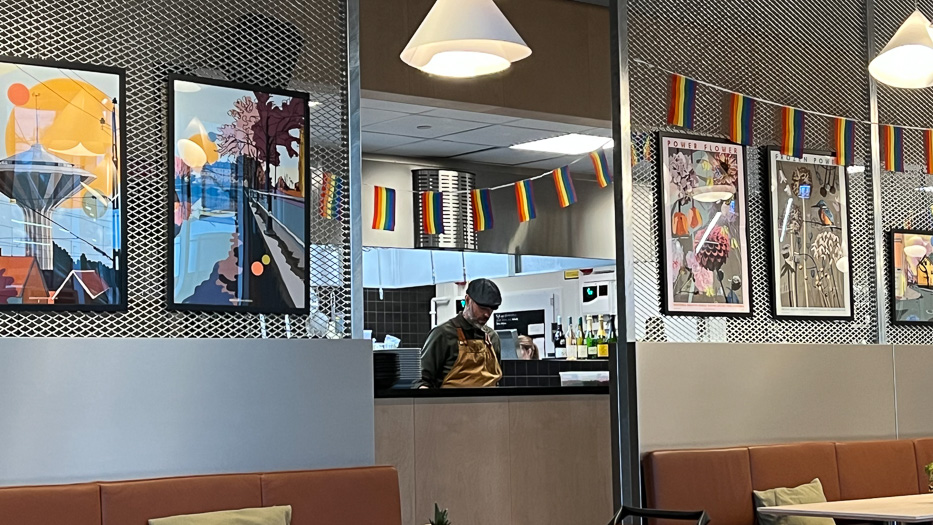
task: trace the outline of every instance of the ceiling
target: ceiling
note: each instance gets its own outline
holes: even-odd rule
[[[580,157],[510,149],[511,145],[573,133],[611,138],[611,129],[597,128],[551,121],[511,117],[489,113],[457,110],[421,105],[363,98],[361,102],[362,149],[364,153],[407,157],[456,159],[467,162],[549,170],[568,164]],[[579,171],[593,170],[588,162],[581,162],[574,166]]]

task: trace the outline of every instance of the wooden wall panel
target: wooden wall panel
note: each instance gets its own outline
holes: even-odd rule
[[[481,399],[454,399],[420,400],[414,406],[415,478],[415,519],[430,517],[435,502],[449,509],[452,522],[465,524],[510,525],[511,510],[508,400],[504,398],[485,398]]]
[[[561,525],[573,523],[594,524],[607,522],[613,513],[612,493],[609,404],[608,396],[557,396],[545,398],[510,398],[512,525]]]
[[[375,440],[375,460],[377,465],[394,465],[398,471],[403,525],[415,525],[416,521],[414,513],[415,499],[415,475],[414,404],[412,399],[376,399],[374,408]],[[416,522],[420,525],[424,520]]]
[[[501,74],[475,79],[444,79],[430,76],[404,64],[399,55],[433,4],[435,0],[361,0],[360,27],[361,84],[363,90],[473,104],[489,105],[514,110],[604,120],[611,119],[609,15],[605,7],[564,0],[498,0],[497,4],[532,50],[532,55]]]

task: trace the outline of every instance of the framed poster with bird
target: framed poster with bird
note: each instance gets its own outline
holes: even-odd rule
[[[660,180],[658,197],[661,229],[660,261],[662,312],[668,315],[750,316],[752,311],[748,249],[746,167],[744,146],[716,139],[662,133],[658,136],[662,152],[659,156]]]
[[[826,319],[853,320],[852,266],[850,254],[850,236],[848,205],[848,185],[846,167],[838,164],[835,155],[827,153],[805,152],[802,158],[789,157],[773,146],[767,150],[768,167],[769,209],[766,236],[770,244],[768,261],[771,278],[772,313],[776,318],[797,319]]]

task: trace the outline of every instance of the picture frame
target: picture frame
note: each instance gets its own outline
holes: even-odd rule
[[[767,147],[764,188],[768,189],[765,231],[768,247],[769,292],[771,296],[771,313],[777,319],[800,320],[853,320],[854,316],[848,174],[845,166],[838,165],[834,153],[806,151],[801,159],[783,155],[778,147]]]
[[[126,203],[126,133],[126,71],[120,67],[4,56],[0,58],[0,87],[5,96],[0,103],[0,123],[5,131],[6,148],[0,160],[0,227],[6,230],[0,237],[0,311],[39,311],[118,312],[127,310]]]
[[[167,303],[169,310],[244,312],[272,314],[304,314],[310,310],[310,188],[310,99],[308,93],[174,74],[168,80],[167,219],[169,257]]]
[[[887,236],[886,254],[888,262],[888,282],[889,304],[892,324],[902,326],[933,326],[933,285],[931,285],[931,272],[933,268],[931,240],[933,240],[933,230],[891,229]]]
[[[658,175],[659,179],[657,201],[660,246],[661,312],[667,315],[747,317],[753,315],[748,246],[747,181],[745,147],[721,139],[659,132]]]

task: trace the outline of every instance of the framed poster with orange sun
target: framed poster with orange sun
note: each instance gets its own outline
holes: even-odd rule
[[[170,261],[168,299],[169,310],[240,311],[263,313],[305,313],[309,304],[309,196],[307,175],[309,102],[307,94],[191,77],[169,76],[168,218]]]
[[[4,135],[0,166],[0,310],[79,311],[117,311],[126,309],[125,202],[124,149],[124,70],[115,68],[0,57],[0,128]]]

